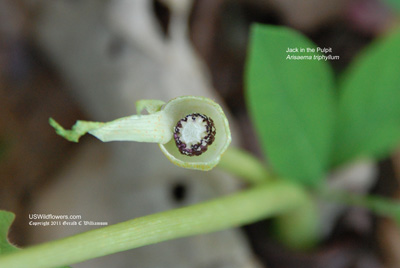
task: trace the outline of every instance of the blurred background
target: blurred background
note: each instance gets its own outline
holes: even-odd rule
[[[250,25],[255,22],[287,26],[301,31],[321,47],[331,47],[340,60],[329,62],[338,76],[359,52],[372,41],[399,26],[398,2],[379,0],[247,0],[56,0],[0,0],[0,208],[17,214],[9,237],[16,245],[25,246],[62,237],[94,228],[71,226],[29,226],[29,214],[81,215],[83,220],[107,222],[111,224],[156,212],[188,205],[239,190],[243,186],[234,178],[218,170],[203,172],[183,170],[170,164],[155,144],[101,143],[90,136],[82,138],[79,144],[70,143],[56,135],[47,122],[52,117],[68,128],[78,119],[106,121],[136,113],[134,103],[140,99],[160,99],[166,101],[178,95],[199,95],[212,98],[223,104],[232,124],[234,143],[263,158],[245,106],[243,76]],[[277,244],[268,233],[268,220],[244,228],[171,241],[85,262],[71,267],[193,267],[204,268],[259,267],[400,268],[400,231],[391,220],[376,217],[362,209],[340,207],[321,204],[321,210],[325,221],[324,240],[318,249],[308,253],[293,252]],[[399,153],[379,163],[362,163],[331,175],[330,182],[342,188],[399,198],[400,157]]]

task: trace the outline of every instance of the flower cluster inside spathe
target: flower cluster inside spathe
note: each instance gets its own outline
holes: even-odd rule
[[[190,156],[198,156],[207,151],[209,145],[212,145],[215,139],[216,131],[215,126],[213,120],[205,115],[197,113],[193,113],[186,116],[178,122],[174,129],[174,137],[176,145],[181,153],[182,154]]]
[[[192,96],[181,96],[166,103],[158,100],[141,100],[136,103],[138,114],[117,119],[109,122],[77,121],[71,130],[67,130],[50,117],[49,124],[54,127],[57,133],[68,140],[74,142],[78,142],[80,137],[88,133],[104,142],[115,141],[129,141],[158,143],[161,150],[172,163],[185,168],[203,170],[210,170],[218,164],[222,155],[228,147],[231,141],[231,135],[227,118],[218,104],[208,98]],[[143,110],[148,111],[146,115],[141,114]]]

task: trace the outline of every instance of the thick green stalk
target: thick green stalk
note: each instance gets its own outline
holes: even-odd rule
[[[242,192],[203,203],[187,207],[146,216],[62,239],[53,241],[0,256],[0,267],[15,268],[27,267],[36,268],[54,267],[76,263],[102,256],[168,240],[183,237],[212,232],[251,223],[261,219],[292,211],[296,211],[308,202],[309,198],[306,192],[299,186],[286,182],[281,181],[259,186]]]

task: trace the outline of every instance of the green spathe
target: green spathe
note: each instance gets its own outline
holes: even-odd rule
[[[136,103],[138,115],[134,115],[121,118],[105,123],[78,120],[71,130],[66,130],[51,117],[49,120],[50,125],[54,127],[57,133],[68,140],[74,142],[78,142],[80,137],[88,133],[94,136],[104,142],[117,141],[124,141],[147,142],[158,143],[161,150],[172,163],[181,167],[200,170],[209,170],[216,166],[220,160],[221,156],[227,149],[231,141],[231,135],[228,121],[220,106],[208,98],[192,96],[183,96],[173,99],[167,103],[157,100],[141,100]],[[198,156],[192,156],[182,155],[177,148],[173,136],[175,124],[187,114],[199,113],[204,114],[211,118],[214,122],[217,132],[214,143],[208,147],[207,151]],[[145,109],[150,114],[144,115],[139,114]]]

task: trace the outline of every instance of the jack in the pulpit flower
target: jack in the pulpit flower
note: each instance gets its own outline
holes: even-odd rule
[[[157,100],[140,100],[136,104],[138,114],[121,118],[108,122],[77,121],[71,130],[66,130],[53,119],[49,119],[50,125],[54,127],[58,134],[70,141],[77,142],[82,135],[89,133],[104,142],[115,141],[129,141],[158,143],[161,150],[172,163],[185,168],[203,170],[209,170],[217,165],[222,155],[228,147],[231,141],[231,135],[227,118],[218,104],[208,98],[192,96],[183,96],[171,100],[167,103]],[[140,114],[144,110],[148,111],[146,115]]]

